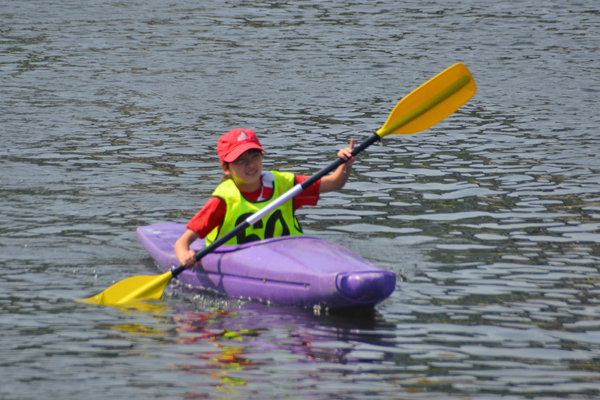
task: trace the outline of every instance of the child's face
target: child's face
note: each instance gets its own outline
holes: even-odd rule
[[[252,149],[245,152],[234,161],[229,163],[228,166],[223,165],[224,172],[231,175],[234,181],[239,188],[245,191],[251,191],[260,189],[262,168],[262,152],[256,149]]]

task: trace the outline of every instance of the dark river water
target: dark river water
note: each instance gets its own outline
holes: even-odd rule
[[[598,2],[522,1],[146,1],[0,0],[0,385],[0,399],[197,399],[367,399],[591,399],[600,396],[600,13]],[[346,188],[323,196],[318,207],[300,210],[301,222],[309,234],[338,242],[383,268],[405,277],[390,297],[371,312],[332,313],[223,298],[170,285],[163,300],[141,308],[99,307],[76,303],[127,277],[160,272],[135,236],[137,226],[170,221],[186,223],[205,202],[222,177],[215,148],[218,136],[237,126],[254,129],[267,149],[266,167],[310,175],[335,159],[335,152],[353,138],[360,143],[383,124],[395,104],[410,91],[457,61],[471,69],[479,92],[457,112],[425,133],[388,137],[361,154]]]

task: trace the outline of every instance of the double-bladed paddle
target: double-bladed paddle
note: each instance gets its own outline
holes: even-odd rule
[[[393,109],[384,125],[368,139],[351,152],[354,157],[375,142],[388,135],[405,134],[413,134],[429,128],[441,121],[454,112],[470,99],[476,93],[476,86],[473,77],[464,64],[457,63],[437,75],[404,97]],[[131,301],[140,299],[153,300],[159,299],[170,280],[184,271],[186,267],[180,266],[161,275],[132,277],[118,282],[99,294],[81,301],[88,303],[104,305],[121,305]],[[264,208],[249,217],[226,234],[196,253],[196,261],[200,261],[205,255],[210,253],[300,193],[321,178],[338,167],[346,161],[338,157],[337,160],[304,182],[293,187]]]

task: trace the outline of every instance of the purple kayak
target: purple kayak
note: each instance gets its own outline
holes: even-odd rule
[[[385,299],[395,290],[396,274],[381,269],[336,243],[313,237],[303,236],[286,236],[234,246],[222,246],[204,257],[194,269],[187,269],[175,278],[184,284],[200,288],[215,290],[229,297],[240,297],[271,302],[275,304],[311,307],[318,306],[333,309],[371,307]],[[164,223],[138,227],[137,234],[140,241],[165,273],[179,264],[174,252],[174,243],[186,229],[185,224]],[[205,245],[201,239],[191,245],[192,250],[198,251]]]

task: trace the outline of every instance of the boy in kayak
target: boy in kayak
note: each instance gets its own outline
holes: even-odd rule
[[[188,247],[198,238],[205,238],[206,246],[264,207],[297,184],[306,181],[310,177],[286,172],[268,171],[262,172],[263,149],[253,131],[246,129],[235,129],[220,137],[217,146],[217,150],[225,176],[224,180],[215,190],[212,196],[204,206],[187,224],[187,229],[175,244],[175,252],[181,264],[188,268],[195,264],[195,252]],[[304,205],[316,206],[320,194],[341,189],[348,180],[355,158],[351,156],[352,146],[337,152],[338,157],[348,161],[341,165],[331,174],[322,178],[298,195],[225,244],[240,244],[272,237],[302,235],[302,230],[294,214],[295,210]]]

